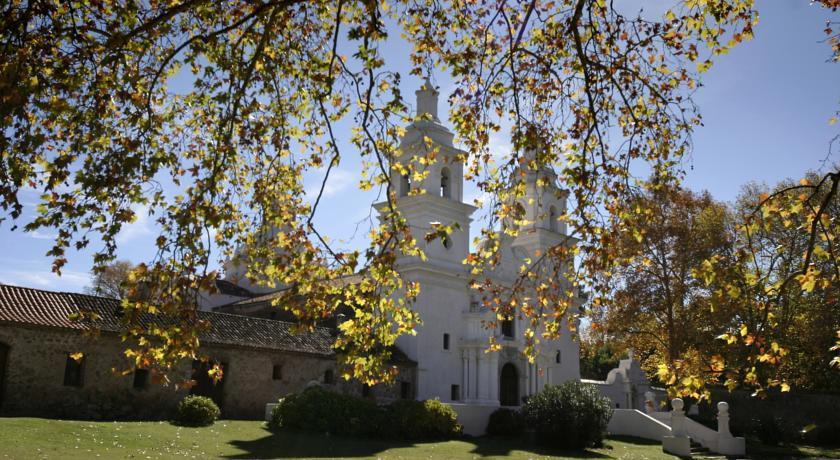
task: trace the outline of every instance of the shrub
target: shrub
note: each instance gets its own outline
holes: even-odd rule
[[[768,414],[764,414],[751,420],[751,433],[763,443],[769,445],[778,445],[786,438],[783,427],[783,420],[779,417]]]
[[[380,428],[382,417],[380,408],[370,400],[351,395],[342,394],[327,390],[319,386],[312,386],[297,394],[292,394],[280,400],[278,405],[273,410],[270,427],[324,433],[351,435],[371,435],[376,433]]]
[[[211,425],[220,417],[220,409],[213,400],[207,397],[194,395],[188,395],[178,404],[177,411],[177,422],[184,425],[193,426],[206,426]]]
[[[452,437],[460,433],[460,427],[456,422],[456,414],[452,408],[436,400],[423,401],[401,400],[381,408],[369,399],[330,391],[317,386],[308,388],[299,394],[292,394],[280,400],[278,405],[274,408],[269,425],[273,428],[355,436],[365,436],[407,439],[435,439]]]
[[[435,400],[416,401],[412,400],[398,400],[385,407],[385,416],[387,429],[383,431],[384,435],[389,437],[414,440],[421,439],[438,439],[455,437],[461,433],[461,428],[457,423],[457,414],[450,406]]]
[[[489,418],[486,433],[492,436],[515,436],[521,434],[524,429],[524,423],[522,415],[518,411],[505,408],[500,408],[493,412]]]
[[[546,386],[544,390],[528,399],[523,408],[523,414],[528,425],[536,430],[537,441],[565,448],[583,448],[601,445],[607,425],[612,415],[610,400],[602,395],[595,386],[576,381],[570,381],[558,386]]]

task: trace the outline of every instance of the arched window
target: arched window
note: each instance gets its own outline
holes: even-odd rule
[[[441,169],[440,186],[440,196],[444,198],[451,198],[451,186],[450,171],[446,168]]]
[[[411,183],[409,173],[401,176],[400,186],[399,191],[399,197],[407,196],[409,194],[411,187]]]
[[[501,321],[501,333],[504,338],[514,338],[514,327],[512,319],[508,318]]]
[[[557,211],[555,206],[550,206],[548,220],[549,218],[549,230],[557,233],[557,224],[558,216]]]
[[[558,364],[562,363],[561,362],[561,351],[559,350],[557,350],[555,356],[555,362]]]
[[[334,374],[333,370],[326,370],[324,374],[323,381],[324,384],[330,384],[330,385],[334,383]]]

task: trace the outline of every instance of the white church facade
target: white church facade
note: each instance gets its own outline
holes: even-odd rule
[[[422,321],[415,336],[401,336],[396,344],[404,355],[416,364],[413,397],[417,399],[436,399],[453,404],[462,416],[465,407],[482,408],[480,417],[486,425],[487,412],[499,406],[519,406],[527,396],[537,393],[546,385],[579,379],[579,346],[566,324],[559,340],[541,340],[538,357],[532,364],[523,354],[522,329],[518,319],[503,322],[498,328],[486,328],[486,323],[493,321],[495,314],[484,306],[479,294],[468,286],[473,277],[464,261],[470,253],[470,225],[477,208],[464,202],[464,154],[453,143],[454,135],[441,122],[438,116],[438,91],[427,81],[416,93],[418,120],[407,127],[400,146],[402,154],[398,161],[408,162],[419,149],[429,148],[425,141],[430,138],[438,152],[435,163],[425,166],[425,179],[413,183],[394,169],[390,181],[396,189],[396,206],[407,221],[427,259],[405,256],[397,258],[397,268],[406,280],[419,282],[422,290],[413,305]],[[525,173],[527,193],[523,199],[528,223],[516,237],[502,237],[502,261],[488,276],[498,283],[512,283],[523,261],[552,246],[573,241],[565,233],[566,227],[556,219],[565,209],[565,193],[558,190],[554,173],[545,170]],[[240,287],[252,292],[266,292],[248,284],[243,270],[226,263],[226,292],[206,298],[202,308],[249,314],[246,301],[241,309],[225,308],[241,299],[235,291]],[[448,224],[457,223],[458,229],[447,238],[426,242],[423,237],[434,223]],[[495,352],[487,352],[492,333],[502,348]],[[383,211],[387,203],[374,204],[377,210]],[[410,192],[423,188],[424,193]]]
[[[416,92],[418,117],[422,119],[408,126],[401,143],[401,161],[408,162],[418,150],[428,148],[427,139],[431,140],[438,152],[437,161],[420,169],[425,173],[423,180],[413,183],[394,170],[390,181],[398,187],[396,205],[406,219],[426,256],[426,261],[412,256],[397,259],[398,270],[407,280],[420,282],[421,291],[414,304],[423,322],[416,335],[399,337],[397,344],[409,358],[417,362],[417,399],[438,398],[445,402],[494,406],[519,406],[524,398],[539,391],[546,385],[579,378],[579,347],[567,327],[558,340],[543,340],[539,345],[539,357],[531,364],[523,354],[522,331],[518,319],[506,322],[493,330],[484,325],[494,320],[494,313],[486,308],[478,295],[468,284],[473,277],[464,261],[470,253],[470,222],[476,208],[464,202],[464,164],[458,159],[466,156],[453,145],[453,134],[441,124],[438,115],[438,92],[428,82]],[[520,230],[517,238],[503,238],[502,259],[499,268],[489,274],[496,282],[512,283],[521,263],[550,247],[568,240],[556,218],[565,207],[565,194],[549,185],[538,186],[538,173],[526,174],[527,192],[523,199],[526,209],[526,220],[533,223]],[[427,242],[422,238],[435,222],[447,225],[457,223],[457,229],[446,239]],[[495,334],[501,350],[497,352],[486,352],[491,334]],[[554,185],[557,179],[553,175],[546,182]],[[388,203],[378,203],[376,209],[382,209]],[[409,192],[421,187],[425,193]]]

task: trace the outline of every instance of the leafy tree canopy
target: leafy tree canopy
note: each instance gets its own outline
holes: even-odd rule
[[[138,205],[150,211],[161,227],[156,254],[129,275],[124,303],[129,357],[165,369],[196,352],[201,324],[194,313],[198,291],[214,291],[218,272],[209,269],[212,261],[232,256],[236,247],[248,248],[240,256],[254,282],[290,287],[278,302],[293,310],[305,330],[341,306],[353,307],[353,318],[343,323],[338,343],[346,373],[370,383],[393,378],[385,352],[399,335],[412,333],[420,320],[410,303],[421,287],[404,281],[393,267],[396,253],[422,255],[397,209],[389,172],[393,168],[422,178],[422,165],[438,161],[432,146],[409,162],[398,160],[398,142],[404,125],[414,119],[398,87],[403,76],[390,69],[381,51],[389,35],[402,34],[411,46],[412,74],[421,75],[437,67],[455,78],[449,118],[464,149],[469,175],[493,200],[487,204],[493,217],[479,237],[485,242],[469,261],[477,273],[496,263],[503,222],[516,222],[503,229],[511,236],[522,223],[521,206],[512,205],[524,192],[518,166],[553,169],[574,203],[563,217],[581,242],[575,249],[563,244],[528,262],[514,286],[481,286],[488,306],[527,319],[524,334],[530,355],[543,334],[555,336],[572,300],[572,290],[545,289],[546,271],[529,268],[534,265],[561,266],[579,256],[581,271],[569,274],[573,282],[611,267],[614,234],[603,231],[608,227],[634,233],[633,218],[644,210],[628,207],[636,186],[629,165],[646,164],[653,172],[653,189],[678,180],[680,159],[690,151],[690,135],[701,119],[691,97],[714,56],[751,37],[757,17],[751,0],[680,0],[659,19],[624,14],[603,0],[536,0],[504,3],[418,0],[390,2],[269,0],[83,1],[13,0],[6,3],[0,23],[0,202],[9,219],[19,219],[24,207],[18,196],[24,186],[43,191],[37,217],[25,229],[55,228],[54,270],[60,272],[70,249],[96,245],[95,266],[102,267],[114,258],[119,229],[136,219]],[[381,224],[370,231],[368,248],[361,251],[336,251],[313,224],[320,199],[309,205],[303,198],[302,175],[315,168],[332,169],[351,153],[340,150],[332,127],[341,120],[353,123],[352,147],[365,163],[359,187],[383,189],[387,203]],[[488,147],[489,135],[509,121],[514,153],[502,164],[493,164]],[[135,322],[141,313],[166,314],[180,320],[166,327],[142,328]],[[174,77],[191,77],[193,87],[181,93],[168,89]],[[362,279],[350,285],[328,282],[352,274]],[[835,0],[823,0],[825,7],[837,8]],[[340,54],[339,41],[353,51]]]

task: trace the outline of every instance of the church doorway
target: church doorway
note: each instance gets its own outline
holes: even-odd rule
[[[518,374],[515,366],[511,363],[507,363],[502,368],[500,378],[500,404],[503,406],[519,406]]]

